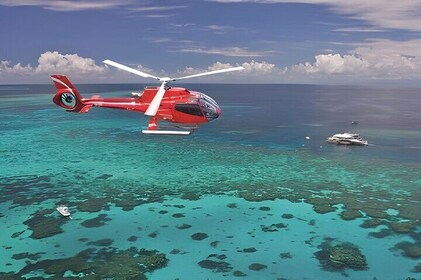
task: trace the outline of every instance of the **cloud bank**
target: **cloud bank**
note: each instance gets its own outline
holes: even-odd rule
[[[235,64],[226,63],[219,61],[205,68],[200,69],[190,67],[171,73],[156,73],[139,65],[131,66],[153,75],[177,77],[195,74],[200,72],[209,71],[238,66],[243,66],[245,70],[234,73],[228,73],[231,81],[242,83],[334,83],[347,83],[394,80],[411,80],[417,82],[421,77],[421,39],[406,41],[395,41],[383,40],[373,40],[361,43],[349,52],[344,54],[336,53],[326,53],[316,55],[313,61],[303,61],[292,65],[278,66],[270,62],[253,60]],[[48,82],[48,75],[56,73],[64,74],[77,79],[81,83],[110,82],[143,82],[142,78],[96,63],[94,59],[83,57],[77,54],[61,54],[56,51],[48,51],[40,55],[37,66],[25,65],[19,62],[15,64],[9,61],[0,61],[0,83],[13,83]],[[224,77],[210,76],[202,79],[192,80],[192,82],[213,82],[224,81]]]

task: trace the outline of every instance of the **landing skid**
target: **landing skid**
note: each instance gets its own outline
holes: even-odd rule
[[[174,130],[142,130],[142,133],[147,134],[165,135],[190,135],[191,133],[191,131],[184,131],[178,130],[180,131]]]

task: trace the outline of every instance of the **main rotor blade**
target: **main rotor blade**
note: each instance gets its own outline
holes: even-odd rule
[[[145,113],[145,115],[151,116],[155,116],[159,108],[161,102],[166,91],[165,87],[167,82],[165,80],[161,85],[159,89],[154,98],[147,109]]]
[[[223,69],[220,70],[216,70],[208,72],[196,74],[188,76],[181,77],[173,79],[171,80],[175,81],[178,80],[191,78],[196,77],[204,76],[207,75],[211,75],[215,74],[228,72],[235,71],[244,70],[244,67],[235,67],[231,68]]]
[[[106,59],[108,60],[104,60],[103,63],[110,65],[125,71],[147,78],[151,78],[155,79],[160,80],[160,78],[140,71],[129,67],[113,61]]]

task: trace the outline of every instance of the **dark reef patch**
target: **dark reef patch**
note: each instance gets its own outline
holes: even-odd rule
[[[198,240],[198,241],[208,238],[208,235],[205,233],[197,232],[199,233],[195,233],[191,235],[191,238],[194,240]]]
[[[394,233],[390,230],[391,229],[385,228],[381,229],[380,231],[376,232],[370,232],[368,235],[375,238],[384,238],[391,235],[392,234]]]
[[[406,222],[392,222],[388,224],[389,226],[394,232],[399,233],[409,233],[413,231],[419,224],[419,222],[413,221],[408,221]]]
[[[411,271],[415,273],[421,273],[421,263],[418,263],[418,264],[414,266],[414,267]]]
[[[248,275],[244,273],[241,271],[237,270],[233,272],[233,276],[238,277],[244,277]]]
[[[28,226],[30,230],[32,230],[31,238],[38,239],[49,237],[63,232],[61,225],[67,220],[62,218],[57,218],[50,215],[56,211],[49,209],[42,210],[35,212],[32,217],[23,223]]]
[[[355,219],[363,217],[363,215],[359,210],[353,209],[349,209],[351,210],[346,210],[340,213],[340,217],[344,220],[355,220]]]
[[[175,226],[179,229],[187,229],[193,227],[191,225],[187,224],[181,224],[183,225]]]
[[[90,197],[90,196],[85,200],[77,203],[77,210],[83,212],[89,212],[93,213],[94,212],[98,212],[102,210],[108,210],[109,208],[107,204],[108,203],[108,199],[107,198],[95,197]]]
[[[63,279],[66,272],[84,275],[83,279],[126,279],[133,280],[137,279],[142,280],[148,279],[145,274],[164,267],[168,264],[168,260],[164,254],[154,250],[152,251],[132,247],[127,250],[119,250],[114,249],[108,250],[100,249],[102,250],[88,249],[83,251],[73,257],[53,260],[44,260],[33,263],[27,263],[25,267],[18,272],[14,274],[12,279],[22,279],[22,276],[37,271],[42,271],[51,278],[58,279]],[[6,279],[12,275],[9,273],[0,273],[0,279]]]
[[[227,204],[227,207],[233,209],[233,208],[237,208],[237,204],[235,203],[231,203]]]
[[[133,242],[137,241],[138,237],[136,236],[130,236],[127,240],[131,242]]]
[[[261,225],[261,230],[264,232],[274,232],[279,230],[280,229],[287,228],[287,225],[286,225],[282,223],[276,223],[278,224],[265,225]]]
[[[323,270],[330,271],[342,271],[347,268],[355,270],[368,270],[368,265],[365,257],[358,248],[358,247],[351,243],[346,242],[344,243],[338,243],[331,239],[326,239],[317,247],[321,250],[314,253],[315,257],[318,259]]]
[[[414,259],[418,259],[421,258],[421,242],[415,242],[413,243],[408,241],[404,241],[396,244],[392,249],[396,249],[401,250],[404,256],[409,257]]]
[[[246,248],[242,250],[242,252],[249,253],[253,253],[257,251],[257,249],[253,247],[249,247],[251,248]]]
[[[280,258],[285,259],[291,259],[292,257],[292,256],[290,252],[284,252],[280,253]]]
[[[218,248],[217,247],[220,242],[218,241],[214,241],[210,243],[210,246],[214,248]]]
[[[259,207],[259,210],[264,211],[270,211],[271,209],[271,208],[266,206],[263,206]]]
[[[234,268],[228,262],[224,261],[223,260],[227,257],[224,255],[211,254],[213,255],[209,255],[206,259],[199,262],[198,265],[203,268],[212,270],[212,271],[216,272],[220,272],[224,273],[229,272]]]
[[[91,219],[86,220],[81,223],[81,225],[88,228],[99,227],[104,226],[106,223],[107,222],[111,220],[111,219],[107,217],[107,214],[101,214],[96,217]]]
[[[87,242],[87,245],[101,246],[106,247],[110,246],[113,242],[114,240],[109,238],[105,238],[103,239],[99,239],[101,240]]]
[[[33,261],[37,260],[42,257],[40,256],[43,254],[45,254],[45,252],[31,253],[26,252],[24,253],[15,254],[11,257],[16,260],[26,259],[33,260]]]
[[[134,207],[144,204],[146,201],[145,199],[137,197],[137,196],[130,193],[125,193],[121,194],[112,200],[117,207],[121,207],[123,211],[130,211],[134,209]]]
[[[201,197],[197,194],[193,192],[188,192],[184,193],[181,197],[181,199],[193,201],[199,200],[200,198]]]
[[[263,264],[257,263],[253,263],[251,264],[247,267],[251,270],[255,271],[259,271],[263,269],[267,268],[267,266]]]
[[[172,215],[172,217],[177,218],[181,218],[185,217],[185,214],[181,213],[176,213]]]
[[[18,237],[26,231],[27,230],[23,230],[23,231],[13,233],[11,236],[11,238],[17,238]]]
[[[383,219],[378,219],[374,218],[372,219],[368,219],[363,222],[360,226],[360,227],[365,228],[375,228],[383,224],[385,224],[385,221],[381,220]]]
[[[289,213],[286,213],[281,216],[281,217],[285,219],[290,219],[294,218],[294,215]]]
[[[155,231],[153,232],[149,234],[148,233],[148,237],[152,238],[156,238],[158,235],[158,233],[159,232]]]

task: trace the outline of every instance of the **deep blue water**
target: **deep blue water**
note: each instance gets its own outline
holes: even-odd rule
[[[420,263],[421,169],[421,89],[376,88],[355,86],[188,84],[187,88],[205,93],[215,99],[223,110],[220,118],[199,128],[192,136],[184,137],[142,135],[140,131],[147,127],[148,118],[138,113],[117,110],[93,108],[88,114],[69,114],[51,102],[55,88],[51,85],[0,85],[0,219],[1,225],[0,272],[9,272],[17,277],[26,264],[72,257],[85,249],[126,250],[132,246],[163,252],[169,260],[167,267],[145,274],[151,279],[237,279],[233,271],[241,271],[246,279],[375,279],[403,279],[420,276],[415,266]],[[368,268],[364,270],[346,268],[328,272],[314,255],[326,240],[334,240],[335,244],[351,242],[367,257]],[[77,85],[82,95],[127,96],[143,87],[138,85]],[[366,147],[346,147],[327,144],[325,138],[341,131],[359,133],[371,144]],[[58,222],[63,232],[40,238],[32,238],[33,229],[25,222],[34,217],[36,222],[43,223],[41,214]],[[68,203],[74,219],[65,221],[54,211],[56,203]],[[231,265],[223,271],[201,267],[197,264],[205,259]],[[105,222],[91,229],[85,222],[104,214]],[[414,255],[410,256],[397,246],[402,241],[413,245]],[[412,224],[409,230],[400,233],[392,228],[395,222]],[[195,192],[201,199],[190,201],[181,197],[184,192]],[[362,228],[363,221],[380,220],[379,227]],[[316,213],[313,209],[328,205],[334,207],[328,214]],[[342,211],[362,215],[348,220],[341,218]],[[208,237],[201,241],[191,239],[191,234],[206,233]],[[112,245],[91,245],[101,239],[112,239]],[[45,277],[41,269],[26,274],[27,278],[38,276]],[[248,268],[252,263],[267,266],[258,271]],[[26,251],[39,257],[18,257]],[[189,224],[191,228],[179,230],[181,224]],[[120,204],[128,201],[134,204],[129,207]],[[273,231],[265,232],[263,228],[272,226]],[[256,252],[243,252],[252,246]],[[287,227],[273,228],[281,222]],[[98,198],[104,204],[97,209]],[[86,210],[86,203],[95,210]]]

